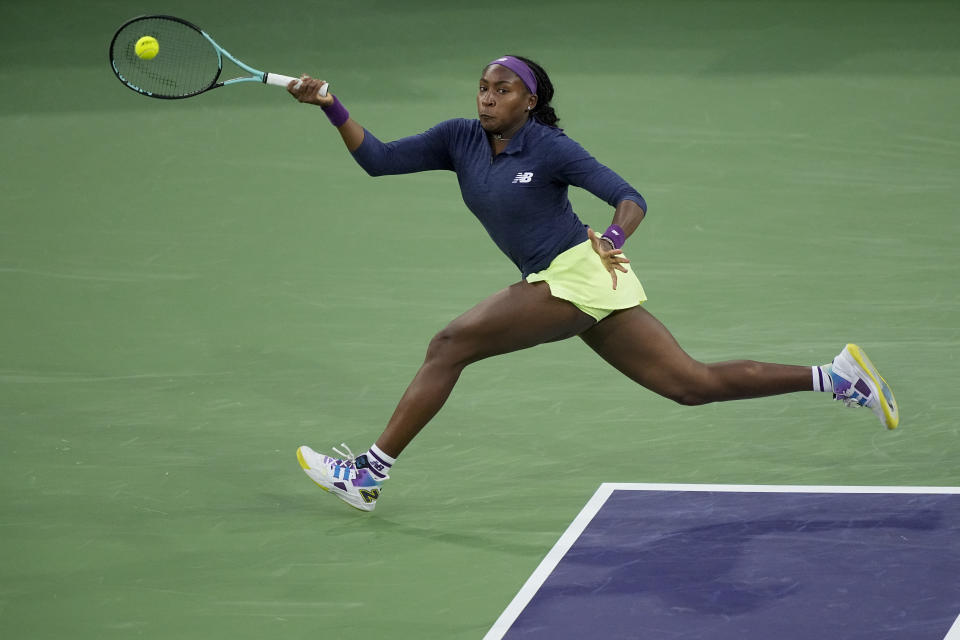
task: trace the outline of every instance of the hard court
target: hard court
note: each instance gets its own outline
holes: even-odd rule
[[[0,6],[0,539],[0,638],[375,638],[442,640],[593,637],[639,639],[801,638],[939,640],[960,635],[960,540],[958,400],[960,183],[960,6],[955,2],[775,1],[413,2],[95,2],[5,0]],[[649,295],[647,305],[692,356],[705,361],[748,359],[810,365],[828,363],[848,341],[864,346],[898,395],[902,426],[888,433],[872,415],[812,394],[682,408],[632,384],[574,338],[468,366],[446,407],[401,456],[375,513],[356,513],[314,487],[295,462],[296,446],[366,448],[380,433],[435,333],[458,315],[519,277],[462,203],[454,175],[439,172],[371,179],[354,163],[324,116],[272,87],[238,85],[182,101],[149,100],[121,86],[110,71],[106,50],[115,28],[133,15],[163,12],[199,23],[236,56],[267,71],[325,76],[353,117],[384,141],[416,133],[450,117],[475,117],[476,82],[485,63],[506,53],[530,56],[551,73],[561,128],[645,195],[650,213],[625,248]],[[593,228],[610,224],[608,205],[571,189],[573,208]]]

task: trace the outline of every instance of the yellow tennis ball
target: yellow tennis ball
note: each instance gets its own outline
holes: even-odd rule
[[[153,59],[159,53],[159,44],[156,38],[149,36],[143,36],[135,43],[135,52],[138,57],[142,59],[149,60]]]

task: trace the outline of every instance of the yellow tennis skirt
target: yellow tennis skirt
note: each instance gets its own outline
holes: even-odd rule
[[[546,269],[527,276],[526,281],[530,283],[545,282],[549,285],[552,296],[570,302],[599,322],[616,310],[631,308],[640,304],[647,299],[642,285],[628,264],[623,265],[627,270],[626,274],[617,270],[617,289],[613,290],[611,275],[604,267],[599,256],[593,249],[592,243],[588,240],[559,254]]]

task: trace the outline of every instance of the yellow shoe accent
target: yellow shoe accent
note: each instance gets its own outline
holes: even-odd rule
[[[306,448],[311,456],[319,455],[307,447],[298,447],[297,452],[297,460],[301,467],[312,481],[324,491],[336,496],[353,508],[367,513],[374,509],[381,493],[380,482],[376,486],[364,487],[355,489],[355,494],[343,490],[334,483],[333,488],[326,486],[314,476],[319,475],[320,479],[324,479],[322,467],[319,471],[316,467],[311,467],[303,452]],[[337,482],[344,482],[347,487],[349,480],[340,480]],[[327,478],[332,482],[333,478]]]
[[[298,448],[296,452],[297,458],[300,465],[303,469],[308,469],[310,468],[303,456],[300,448]]]
[[[301,467],[306,470],[310,468],[303,456],[299,447],[296,452],[298,461]],[[315,484],[325,491],[329,492],[329,489],[318,483],[314,480]]]
[[[899,421],[899,411],[898,404],[891,389],[863,350],[856,344],[845,345],[852,356],[870,377],[882,397],[877,402],[881,409],[886,427],[891,430],[897,428]]]

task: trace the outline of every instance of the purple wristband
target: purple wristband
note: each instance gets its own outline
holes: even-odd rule
[[[338,128],[344,124],[350,117],[349,113],[336,96],[334,94],[334,101],[332,105],[322,107],[322,109],[332,124]]]
[[[620,226],[613,224],[608,227],[601,237],[610,241],[613,245],[615,249],[619,249],[623,246],[626,239],[625,233]]]

